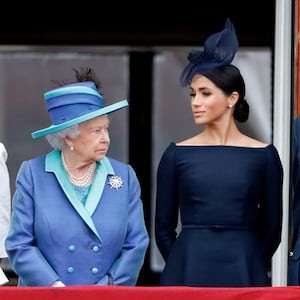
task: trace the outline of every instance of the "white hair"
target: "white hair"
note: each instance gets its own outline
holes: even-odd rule
[[[74,139],[78,137],[80,133],[80,129],[79,124],[77,124],[75,125],[70,127],[62,130],[55,133],[50,134],[45,136],[46,139],[51,146],[55,149],[63,150],[61,149],[66,145],[64,139],[64,138],[68,136],[70,139]]]

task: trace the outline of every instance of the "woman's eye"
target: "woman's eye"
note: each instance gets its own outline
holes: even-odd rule
[[[99,129],[94,129],[93,131],[92,129],[92,134],[95,135],[102,133],[101,132],[101,130]]]

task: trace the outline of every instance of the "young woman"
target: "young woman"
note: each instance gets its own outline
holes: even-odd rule
[[[271,259],[281,240],[282,212],[282,193],[283,171],[279,156],[274,145],[262,142],[246,135],[238,129],[236,122],[244,122],[248,119],[249,107],[245,99],[245,84],[239,69],[230,63],[239,47],[232,23],[227,20],[223,31],[210,36],[207,40],[203,51],[193,51],[188,55],[189,63],[182,72],[181,80],[182,86],[189,86],[190,92],[192,113],[196,124],[203,127],[202,131],[196,135],[179,142],[171,142],[163,154],[157,170],[157,191],[155,225],[155,232],[157,245],[166,263],[160,279],[160,285],[179,285],[209,287],[237,287],[268,286],[270,282],[268,271]],[[181,228],[177,234],[179,214]]]

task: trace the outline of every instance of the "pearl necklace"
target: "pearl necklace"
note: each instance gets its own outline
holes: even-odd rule
[[[62,151],[61,153],[61,157],[63,165],[67,173],[68,177],[72,184],[82,187],[87,185],[90,181],[93,176],[94,176],[96,168],[96,164],[95,162],[90,164],[87,170],[83,176],[79,177],[74,176],[69,169],[65,161],[64,156]]]

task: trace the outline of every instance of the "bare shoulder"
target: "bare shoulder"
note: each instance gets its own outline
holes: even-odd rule
[[[244,136],[245,138],[245,144],[244,146],[248,147],[259,148],[263,148],[268,146],[268,144],[256,139],[246,136]]]
[[[263,142],[243,134],[239,134],[229,140],[225,143],[224,144],[218,143],[216,143],[215,139],[206,136],[202,134],[197,135],[176,143],[177,146],[191,146],[198,145],[196,146],[205,145],[220,145],[235,146],[239,147],[260,148],[264,148],[268,146],[269,144]]]
[[[199,136],[195,136],[178,142],[176,144],[177,146],[190,145],[195,145],[199,144]]]

